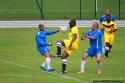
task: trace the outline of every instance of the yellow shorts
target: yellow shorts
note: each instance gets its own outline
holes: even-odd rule
[[[104,43],[108,42],[109,43],[112,45],[114,41],[114,35],[104,35]]]
[[[64,49],[69,55],[76,50],[77,50],[78,46],[73,44],[71,49],[69,49],[69,47],[71,40],[64,40],[65,45]]]

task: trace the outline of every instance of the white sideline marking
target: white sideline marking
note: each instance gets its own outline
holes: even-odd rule
[[[18,66],[23,68],[32,69],[34,68],[27,66],[20,64],[15,63],[10,61],[0,59],[0,61],[6,63]]]
[[[76,79],[77,78],[71,77],[71,76],[67,76],[67,75],[61,75],[62,74],[54,73],[54,72],[47,72],[45,71],[45,73],[52,74],[52,75],[55,75],[66,79],[73,80],[78,82],[81,82],[81,83],[91,83],[87,81],[83,81],[84,80]],[[0,59],[0,62],[4,62],[4,63],[11,64],[11,65],[15,65],[15,66],[22,67],[22,68],[27,68],[28,69],[34,70],[34,68],[25,65],[22,65],[22,64],[18,64],[11,61],[8,61],[8,60],[2,60],[2,59]],[[22,75],[22,76],[26,77],[27,76],[28,77],[29,75]],[[16,76],[16,75],[10,75],[10,76]],[[34,76],[31,76],[31,77],[34,77]],[[2,75],[0,75],[1,77]],[[18,74],[17,76],[19,76]],[[8,75],[9,76],[9,75]],[[21,76],[21,75],[20,75]],[[36,77],[36,76],[35,77]],[[38,77],[37,77],[38,78]]]
[[[83,82],[83,81],[70,76],[58,74],[59,73],[49,72],[43,71],[46,73],[55,75],[60,77],[63,78],[74,80],[79,82]]]
[[[9,75],[3,74],[5,75],[0,75],[0,77],[20,77],[29,78],[34,77],[38,79],[42,79],[40,77],[32,75],[20,75],[14,74],[16,75],[12,74],[14,75]]]

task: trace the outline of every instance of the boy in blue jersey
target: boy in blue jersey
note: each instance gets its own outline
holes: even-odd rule
[[[100,20],[100,24],[101,23],[106,21],[106,17],[109,16],[110,16],[111,21],[115,21],[116,19],[115,18],[111,13],[110,9],[106,9],[105,15],[101,16]]]
[[[43,24],[39,24],[39,30],[36,35],[36,45],[37,43],[36,47],[37,49],[41,54],[42,55],[46,56],[46,59],[45,60],[40,67],[41,67],[42,70],[47,71],[45,70],[50,71],[56,70],[53,68],[51,68],[50,63],[51,63],[52,55],[48,49],[47,46],[52,46],[52,44],[51,43],[46,41],[46,35],[51,35],[56,33],[60,30],[50,31],[46,31],[44,30],[45,28]]]
[[[80,72],[77,73],[83,74],[84,72],[84,68],[86,63],[86,59],[89,57],[91,57],[95,56],[96,58],[97,64],[98,62],[97,74],[101,74],[101,61],[102,47],[102,36],[103,34],[101,30],[98,30],[98,28],[99,24],[96,22],[94,22],[92,26],[91,30],[89,30],[85,35],[83,32],[83,36],[81,38],[82,40],[86,38],[89,39],[90,47],[89,47],[84,55],[81,60],[81,68]]]

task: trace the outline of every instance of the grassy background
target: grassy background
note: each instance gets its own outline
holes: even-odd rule
[[[52,66],[56,68],[56,71],[52,73],[50,73],[42,72],[39,67],[42,62],[44,59],[44,57],[41,57],[39,53],[37,51],[35,45],[35,36],[37,29],[35,28],[26,28],[28,29],[22,28],[14,28],[10,29],[6,28],[1,28],[0,31],[0,82],[5,83],[56,83],[81,83],[85,81],[91,81],[94,79],[113,79],[117,80],[118,79],[125,80],[125,74],[124,72],[125,68],[124,64],[125,64],[124,58],[125,58],[124,54],[125,54],[124,44],[125,38],[124,39],[125,32],[124,34],[125,28],[119,28],[118,32],[116,34],[115,42],[113,46],[113,48],[110,54],[110,58],[108,59],[103,58],[102,61],[102,70],[103,70],[101,75],[96,75],[96,65],[95,58],[90,58],[87,60],[86,71],[84,75],[80,75],[76,73],[80,70],[80,60],[81,56],[85,53],[85,50],[89,47],[88,40],[82,41],[80,41],[80,45],[79,49],[68,58],[68,64],[67,73],[68,74],[64,75],[69,77],[64,77],[60,74],[59,73],[61,69],[61,63],[60,59],[53,59]],[[60,33],[54,34],[53,36],[49,36],[48,35],[47,40],[52,42],[53,46],[48,48],[53,52],[51,53],[55,54],[56,52],[56,41],[65,38],[67,38],[68,32],[66,33],[58,32]],[[84,31],[84,32],[89,29],[87,28],[80,28],[80,33]],[[48,30],[51,30],[51,28],[48,28]],[[32,69],[29,68],[31,67]],[[76,80],[73,79],[78,79]]]
[[[37,20],[41,19],[41,15],[39,11],[39,9],[37,5],[36,0],[0,0],[0,20]],[[42,0],[38,0],[40,5],[42,4],[43,12],[44,18],[42,19],[72,19],[70,18],[80,19],[80,0]],[[112,10],[113,16],[114,14],[117,19],[119,18],[119,0],[112,0],[113,1],[105,0],[97,0],[98,2],[98,8],[97,17],[96,19],[100,18],[101,15],[104,14],[106,8],[110,8]],[[95,19],[95,0],[81,0],[81,4],[82,18],[83,20],[88,19]],[[120,8],[121,8],[120,11],[121,19],[125,19],[125,9],[124,11],[125,5],[125,0],[120,0],[121,1]],[[40,2],[42,1],[42,3]]]

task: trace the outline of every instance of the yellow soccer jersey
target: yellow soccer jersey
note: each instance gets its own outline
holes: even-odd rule
[[[114,41],[114,34],[115,32],[110,33],[110,32],[112,29],[116,30],[117,29],[116,25],[112,20],[110,23],[106,23],[108,22],[106,21],[102,23],[102,25],[101,29],[104,29],[104,41],[105,43],[108,42],[112,45]]]
[[[77,34],[77,37],[73,44],[75,44],[72,46],[77,46],[78,48],[79,40],[79,33],[78,28],[79,27],[75,26],[73,27],[72,27],[70,32],[69,33],[69,40],[72,41],[73,35],[73,34]]]
[[[117,29],[116,22],[115,24],[112,20],[110,23],[106,23],[108,22],[106,21],[102,23],[101,29],[104,29],[104,34],[114,34],[114,32],[112,33],[109,32],[114,29],[115,31]]]
[[[69,55],[73,52],[78,49],[79,41],[79,32],[77,26],[73,26],[75,27],[72,27],[70,32],[69,33],[69,39],[64,39],[65,47],[64,49]],[[77,38],[76,39],[73,43],[71,49],[69,49],[69,46],[72,40],[73,36],[73,34],[77,34]]]

